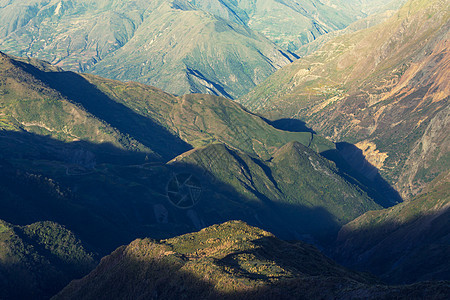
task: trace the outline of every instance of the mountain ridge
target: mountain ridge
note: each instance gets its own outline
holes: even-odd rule
[[[166,299],[199,297],[206,299],[271,299],[275,298],[284,299],[318,297],[348,299],[356,297],[372,298],[387,297],[395,297],[401,299],[431,295],[437,299],[444,298],[449,289],[449,282],[424,283],[408,286],[385,286],[378,284],[374,278],[342,268],[324,256],[315,248],[303,243],[288,243],[280,240],[271,234],[239,221],[232,221],[212,226],[194,233],[162,241],[158,241],[146,239],[133,241],[130,245],[121,247],[105,258],[95,270],[81,280],[74,281],[52,299],[106,299],[111,296],[158,297]]]
[[[365,153],[369,162],[378,167],[385,178],[407,199],[418,193],[448,165],[448,142],[444,128],[448,118],[448,104],[449,90],[448,81],[443,80],[448,72],[448,42],[449,14],[445,7],[445,1],[425,1],[416,0],[408,2],[392,17],[386,22],[365,30],[335,38],[314,54],[299,60],[277,72],[239,101],[251,110],[258,112],[269,119],[288,118],[301,118],[316,131],[335,141],[343,141],[355,144]],[[438,152],[433,148],[422,148],[433,140],[433,144],[439,143],[443,150]],[[427,132],[435,123],[433,135],[440,136],[440,141],[432,139]]]

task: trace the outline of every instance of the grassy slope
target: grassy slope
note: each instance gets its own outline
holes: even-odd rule
[[[191,169],[197,173],[206,173],[226,186],[229,186],[252,206],[259,208],[257,223],[285,237],[287,233],[301,239],[307,239],[312,236],[312,241],[326,243],[336,232],[341,226],[366,211],[381,208],[376,203],[354,185],[349,183],[339,176],[337,170],[334,165],[304,146],[298,143],[289,143],[276,152],[270,161],[261,161],[238,151],[234,151],[221,144],[212,145],[199,149],[195,149],[180,156],[168,163],[179,168],[183,167],[187,170]],[[272,222],[278,218],[278,223]]]
[[[156,297],[166,299],[185,298],[218,299],[269,299],[316,298],[391,297],[402,299],[427,295],[443,300],[449,288],[448,283],[430,283],[399,287],[391,287],[376,285],[371,277],[344,269],[322,255],[315,248],[303,243],[291,244],[280,240],[271,234],[238,221],[233,221],[209,227],[198,232],[166,240],[158,241],[148,239],[136,240],[127,246],[120,247],[109,256],[105,257],[97,268],[87,276],[78,281],[74,281],[52,299],[109,299],[113,297],[149,298]]]
[[[131,138],[127,142],[127,137],[116,129],[85,110],[79,105],[71,101],[57,90],[53,89],[47,84],[37,77],[36,74],[53,74],[58,77],[63,71],[35,60],[30,63],[17,60],[0,53],[1,90],[0,95],[2,128],[10,130],[25,130],[39,134],[52,136],[60,140],[68,141],[84,140],[95,143],[110,143],[116,147],[131,150],[138,150],[149,153],[152,151]]]
[[[225,143],[231,147],[255,155],[267,158],[278,148],[291,141],[296,141],[309,146],[316,151],[321,152],[334,148],[333,144],[322,137],[305,132],[287,132],[276,129],[269,125],[258,116],[250,113],[238,104],[221,97],[197,94],[174,97],[148,86],[134,83],[126,83],[106,80],[95,76],[83,75],[85,79],[97,87],[110,98],[125,105],[141,115],[150,118],[169,130],[194,147],[199,147],[214,142],[220,142]]]
[[[343,140],[357,144],[368,156],[370,162],[381,169],[384,176],[406,197],[416,194],[448,165],[448,141],[445,137],[449,93],[448,82],[444,79],[448,71],[448,24],[449,16],[445,1],[423,1],[415,0],[409,2],[386,22],[374,27],[334,39],[312,55],[299,60],[277,72],[240,101],[249,108],[271,118],[289,117],[302,118],[317,131],[334,140]],[[443,141],[437,143],[442,151],[421,147],[421,139],[431,140],[423,134],[432,129],[428,126],[433,126],[438,135],[443,135]],[[413,165],[404,164],[414,154]]]
[[[89,75],[84,75],[52,69],[48,66],[41,70],[19,60],[14,59],[2,54],[1,60],[2,79],[0,100],[2,104],[2,127],[9,130],[25,130],[39,134],[46,134],[63,141],[83,140],[95,143],[110,143],[117,148],[144,153],[169,160],[192,147],[202,146],[215,141],[219,141],[252,154],[267,158],[277,149],[286,143],[295,140],[310,146],[317,151],[325,151],[334,147],[331,143],[320,137],[307,133],[294,133],[277,130],[258,117],[249,113],[239,105],[224,98],[201,95],[190,95],[182,97],[175,97],[155,88],[135,83],[123,83]]]

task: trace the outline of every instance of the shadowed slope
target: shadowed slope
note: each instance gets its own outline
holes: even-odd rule
[[[449,262],[450,254],[450,189],[449,176],[448,172],[439,177],[421,194],[409,201],[385,210],[369,212],[344,226],[339,233],[337,244],[334,257],[340,262],[357,269],[372,272],[393,283],[408,283],[426,280],[450,280],[450,266]]]
[[[5,300],[14,299],[48,299],[73,279],[85,275],[96,265],[92,254],[88,253],[80,241],[69,230],[53,222],[40,222],[25,226],[16,226],[0,220],[0,297]]]

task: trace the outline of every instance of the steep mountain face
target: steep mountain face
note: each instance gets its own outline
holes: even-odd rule
[[[379,209],[378,205],[356,186],[343,179],[334,165],[310,149],[296,142],[292,142],[279,149],[269,161],[262,161],[241,152],[232,150],[221,144],[212,145],[202,148],[189,151],[169,162],[171,166],[185,170],[190,170],[199,177],[206,173],[226,187],[232,187],[235,192],[249,204],[249,212],[255,213],[253,217],[244,217],[250,223],[267,228],[283,237],[293,236],[297,239],[323,244],[329,242],[341,226],[359,216],[365,211]],[[225,206],[223,210],[228,211]]]
[[[82,1],[74,0],[68,1],[40,0],[25,4],[21,1],[12,1],[0,8],[0,42],[2,50],[21,56],[39,57],[68,70],[79,71],[87,71],[114,79],[138,81],[156,86],[172,93],[179,94],[198,92],[220,95],[232,98],[242,95],[277,69],[291,62],[294,56],[283,51],[263,36],[240,24],[230,22],[194,8],[190,3],[181,4],[176,1],[163,0],[149,1]]]
[[[380,208],[356,183],[343,178],[337,168],[317,153],[335,150],[332,143],[310,132],[288,132],[276,129],[259,117],[248,112],[235,102],[220,97],[204,95],[190,95],[176,97],[151,87],[135,83],[122,83],[94,76],[65,72],[36,60],[21,60],[2,54],[0,67],[2,79],[0,147],[4,161],[2,172],[5,196],[0,200],[6,208],[0,211],[0,217],[11,223],[22,225],[44,220],[51,220],[67,226],[103,253],[138,236],[167,237],[201,228],[208,225],[236,218],[270,229],[285,238],[303,238],[323,242],[330,241],[341,225],[369,210]],[[48,197],[46,192],[35,192],[54,180],[59,190],[64,191],[63,196]],[[321,225],[309,221],[308,212],[324,221]],[[189,174],[194,175],[196,182],[184,186]],[[304,191],[301,197],[295,194],[300,185]],[[302,213],[305,217],[299,220],[292,211]],[[273,213],[273,207],[278,207],[278,213]],[[41,178],[36,182],[29,178]],[[224,145],[210,145],[218,142]]]
[[[424,193],[417,196],[409,202],[402,203],[389,209],[369,212],[344,226],[339,233],[337,250],[335,250],[335,258],[346,265],[361,270],[369,271],[380,276],[387,281],[395,283],[408,283],[427,280],[450,280],[450,266],[449,262],[450,246],[450,173],[447,172],[434,180]]]
[[[336,141],[345,141],[356,144],[363,152],[370,163],[380,169],[383,175],[406,198],[415,195],[440,173],[448,168],[449,156],[448,124],[449,95],[450,91],[448,78],[449,62],[448,40],[449,30],[449,14],[447,2],[439,0],[432,1],[410,0],[388,21],[377,26],[332,40],[314,54],[299,60],[276,73],[241,100],[247,107],[272,119],[283,118],[302,118],[315,130]]]
[[[88,253],[80,241],[75,237],[73,233],[58,224],[50,222],[40,222],[25,226],[16,226],[0,220],[0,298],[5,299],[47,299],[63,288],[72,279],[84,276],[96,265],[92,254]]]
[[[233,221],[219,225],[215,225],[198,232],[166,240],[158,241],[148,239],[136,240],[127,246],[121,247],[103,259],[98,267],[83,279],[74,281],[52,299],[84,299],[139,298],[186,299],[194,298],[207,299],[263,299],[322,298],[327,299],[376,298],[386,298],[407,299],[426,296],[444,300],[450,289],[448,282],[426,283],[400,287],[377,285],[373,279],[365,275],[349,271],[332,262],[313,247],[303,243],[292,244],[280,240],[268,232],[249,226],[243,222]]]

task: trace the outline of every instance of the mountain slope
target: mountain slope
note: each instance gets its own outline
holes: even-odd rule
[[[448,282],[428,283],[399,287],[391,287],[374,284],[374,280],[367,276],[346,270],[322,255],[313,247],[303,243],[291,244],[280,240],[271,234],[238,221],[232,221],[219,225],[215,225],[198,232],[166,240],[158,241],[148,239],[136,240],[127,246],[121,247],[105,258],[95,270],[81,280],[74,281],[52,299],[77,299],[146,298],[177,299],[184,298],[219,299],[254,299],[331,298],[348,299],[356,297],[373,298],[392,298],[403,299],[420,297],[427,295],[437,299],[444,299],[449,290]]]
[[[25,226],[16,226],[0,220],[0,298],[5,299],[47,299],[58,291],[74,278],[83,276],[95,266],[94,258],[86,250],[74,234],[58,224],[50,222],[40,222]]]
[[[282,48],[291,52],[296,52],[301,46],[313,41],[324,34],[347,27],[351,23],[370,14],[383,11],[388,8],[394,9],[399,7],[402,1],[395,1],[395,4],[389,0],[371,1],[322,1],[310,0],[306,1],[290,0],[281,1],[269,0],[258,0],[254,1],[244,0],[235,1],[203,0],[192,0],[190,4],[228,20],[246,25],[252,29],[263,34]]]
[[[334,140],[354,143],[361,149],[372,164],[380,169],[382,173],[401,193],[406,198],[416,194],[441,172],[448,167],[449,144],[448,139],[448,99],[450,94],[448,78],[449,53],[448,49],[449,15],[447,2],[439,0],[431,1],[412,0],[408,2],[388,21],[377,26],[332,40],[314,54],[299,60],[277,72],[240,101],[249,108],[273,119],[282,118],[302,118],[316,131]]]
[[[25,4],[20,1],[13,1],[0,8],[0,43],[2,51],[7,51],[20,56],[36,57],[73,71],[87,71],[114,79],[138,81],[156,86],[172,93],[181,94],[196,92],[209,93],[233,98],[242,95],[280,67],[291,62],[293,56],[284,52],[263,36],[240,24],[228,22],[211,14],[199,10],[188,4],[181,5],[178,1],[165,0],[145,1],[128,1],[106,0],[100,2],[72,0],[70,1],[40,0]]]
[[[35,60],[28,61],[10,57],[1,53],[0,70],[2,127],[6,129],[17,129],[42,134],[48,134],[62,141],[72,141],[83,140],[96,143],[110,143],[120,149],[144,153],[154,160],[169,160],[193,147],[202,146],[215,141],[219,141],[252,154],[268,157],[285,143],[296,140],[318,151],[322,151],[333,148],[333,144],[320,137],[305,132],[295,133],[278,130],[269,125],[259,117],[249,113],[239,105],[224,98],[202,95],[173,96],[155,88],[135,83],[125,83],[109,80],[94,76],[61,71]]]
[[[276,129],[259,117],[248,112],[238,104],[225,98],[208,95],[190,95],[176,97],[151,87],[136,83],[123,83],[94,76],[66,72],[36,60],[17,59],[1,54],[1,119],[0,146],[5,163],[4,174],[6,184],[3,202],[17,204],[6,205],[0,217],[9,222],[22,225],[44,220],[51,220],[67,226],[101,251],[140,235],[166,237],[238,217],[269,228],[287,239],[309,234],[326,242],[337,232],[338,227],[368,210],[379,208],[356,184],[343,179],[334,165],[316,154],[335,149],[332,143],[310,132],[288,132]],[[205,199],[200,206],[193,206],[187,211],[171,202],[169,195],[169,183],[176,179],[178,173],[192,172],[192,168],[201,173],[197,176],[205,193],[199,199]],[[40,183],[28,185],[30,175],[54,180],[67,194],[64,201],[38,193]],[[225,177],[216,170],[235,167],[239,170],[248,164],[257,172],[251,175],[261,183],[248,189],[247,173],[235,174],[228,172]],[[296,206],[305,216],[305,220],[299,220],[292,215],[286,224],[282,216]],[[176,158],[188,160],[200,153],[189,167],[180,167],[166,161]],[[308,212],[323,219],[327,226],[307,224]],[[263,202],[277,202],[281,211],[276,215],[270,215],[271,207]],[[79,211],[88,211],[86,226],[79,224]],[[305,187],[304,199],[295,196],[297,184]],[[312,175],[298,180],[289,180],[307,174]],[[257,220],[266,217],[265,225]],[[227,146],[209,145],[219,142]],[[89,223],[98,230],[89,230]],[[336,193],[326,191],[331,186]],[[20,183],[27,187],[21,191]],[[187,152],[198,147],[206,148]],[[206,166],[203,159],[210,159]],[[27,209],[17,210],[21,205]]]
[[[286,145],[278,150],[270,161],[262,161],[238,151],[234,151],[221,144],[212,145],[185,153],[171,161],[169,165],[185,171],[189,170],[199,178],[209,177],[226,187],[231,187],[237,195],[232,197],[248,206],[247,211],[250,214],[242,219],[253,224],[267,228],[284,238],[292,237],[322,244],[329,242],[342,225],[352,220],[366,211],[381,208],[356,186],[343,179],[338,173],[336,167],[313,151],[298,143],[294,142]],[[224,212],[229,209],[223,207]]]
[[[395,283],[408,283],[427,280],[450,280],[450,267],[449,263],[450,251],[450,209],[450,176],[448,172],[435,179],[425,192],[417,196],[409,202],[402,203],[389,209],[378,211],[369,212],[344,226],[339,233],[337,250],[335,258],[346,265],[361,270],[369,271],[381,276],[387,281]]]

